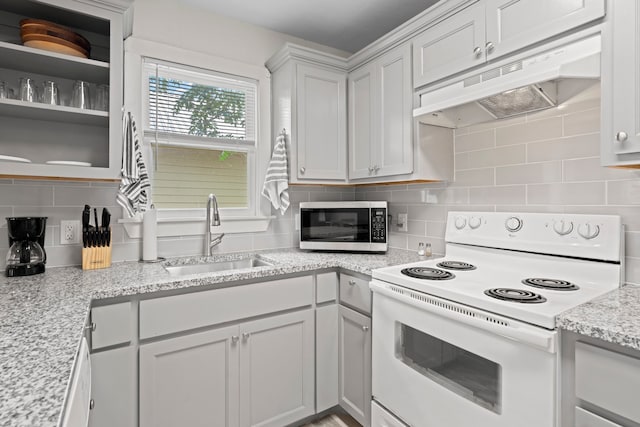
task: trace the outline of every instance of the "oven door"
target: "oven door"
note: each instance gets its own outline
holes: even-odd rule
[[[370,285],[373,291],[372,392],[374,399],[412,427],[553,427],[557,425],[556,405],[557,391],[557,333],[508,319],[386,283],[374,280]]]

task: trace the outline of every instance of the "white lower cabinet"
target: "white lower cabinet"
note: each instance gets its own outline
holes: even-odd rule
[[[338,361],[339,353],[338,314],[338,305],[336,304],[316,308],[316,412],[318,413],[338,405],[339,401],[338,395],[339,373]]]
[[[273,427],[286,425],[314,413],[314,325],[313,309],[250,321],[238,325],[140,345],[140,427],[199,426],[250,426]]]
[[[340,305],[338,322],[340,343],[339,358],[339,370],[340,374],[339,385],[339,404],[345,411],[365,427],[370,426],[371,420],[371,318],[346,307]]]
[[[135,373],[136,359],[135,347],[130,346],[92,354],[91,359],[92,371],[91,369],[92,383],[91,396],[95,404],[90,413],[89,427],[137,427],[136,408],[136,377]]]

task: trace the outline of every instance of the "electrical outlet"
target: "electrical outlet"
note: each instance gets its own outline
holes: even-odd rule
[[[408,231],[408,214],[404,213],[399,213],[397,216],[397,221],[398,231],[404,231],[404,232]]]
[[[81,225],[79,220],[62,220],[60,223],[60,245],[80,244]]]

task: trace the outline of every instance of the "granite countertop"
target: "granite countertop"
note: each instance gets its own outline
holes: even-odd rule
[[[108,269],[84,271],[79,267],[52,268],[40,275],[18,278],[0,277],[0,426],[57,426],[76,351],[82,336],[92,300],[146,294],[160,291],[207,286],[235,281],[244,281],[327,268],[341,268],[369,275],[372,269],[420,260],[415,252],[391,249],[385,254],[314,253],[292,249],[286,250],[259,252],[259,256],[274,265],[258,268],[192,275],[176,278],[170,276],[161,264],[147,264],[135,262],[115,264]],[[213,256],[217,260],[248,258],[248,253]],[[186,259],[177,259],[166,262],[173,265],[183,263]],[[188,261],[207,261],[203,257]]]
[[[640,286],[632,285],[626,285],[563,313],[557,318],[556,323],[559,328],[640,351]]]

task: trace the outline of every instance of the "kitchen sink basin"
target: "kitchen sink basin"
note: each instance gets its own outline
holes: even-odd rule
[[[218,272],[223,271],[243,269],[270,266],[274,265],[255,256],[248,258],[235,260],[219,261],[206,262],[202,263],[167,266],[164,266],[171,276],[178,276],[194,274]]]

